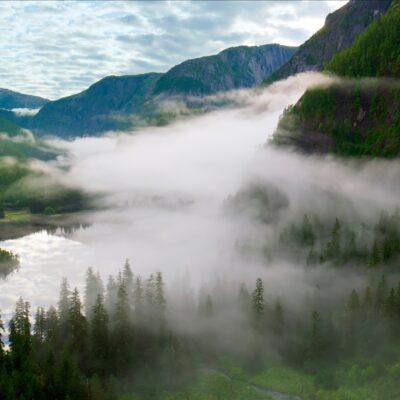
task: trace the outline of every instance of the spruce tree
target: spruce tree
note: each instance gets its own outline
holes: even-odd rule
[[[86,275],[85,298],[85,314],[87,318],[90,318],[93,307],[95,305],[97,297],[104,294],[104,287],[101,278],[98,274],[94,274],[93,270],[92,268],[88,268]]]
[[[256,285],[255,289],[252,294],[252,308],[254,321],[254,325],[256,330],[261,331],[263,327],[263,322],[265,305],[264,300],[264,289],[263,282],[261,278],[257,278]]]
[[[68,320],[69,314],[69,298],[71,291],[70,293],[69,285],[67,280],[68,279],[64,277],[62,280],[60,290],[58,305],[58,312],[62,328],[64,328],[64,326]]]
[[[102,295],[98,295],[96,302],[91,313],[90,326],[90,342],[92,357],[98,369],[104,370],[107,366],[106,363],[108,359],[110,350],[108,322],[110,321],[105,307],[103,297]]]

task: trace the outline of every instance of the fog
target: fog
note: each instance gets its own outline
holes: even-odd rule
[[[16,251],[20,256],[22,268],[0,284],[0,300],[4,314],[9,315],[17,297],[21,295],[35,306],[55,304],[61,277],[66,276],[72,285],[82,288],[86,268],[91,266],[106,278],[108,274],[115,274],[123,265],[125,258],[130,259],[134,273],[146,275],[155,271],[164,272],[168,295],[178,298],[178,288],[184,279],[197,291],[222,279],[229,283],[236,291],[241,281],[253,286],[255,278],[262,275],[269,294],[282,296],[294,305],[307,293],[315,292],[316,287],[347,291],[361,282],[357,274],[342,275],[327,268],[322,272],[306,272],[303,266],[282,259],[266,260],[262,250],[266,242],[274,242],[277,228],[307,212],[359,221],[376,219],[382,209],[395,210],[400,189],[396,183],[400,174],[399,166],[382,162],[344,163],[331,158],[306,157],[265,145],[274,131],[284,108],[296,102],[309,86],[330,84],[334,78],[314,73],[305,73],[261,90],[238,91],[233,94],[241,106],[183,120],[162,128],[145,128],[128,134],[112,133],[100,138],[81,138],[68,142],[52,139],[48,143],[67,151],[66,155],[51,163],[33,163],[34,167],[45,171],[56,179],[95,194],[101,210],[84,217],[94,224],[90,228],[75,232],[67,237],[51,235],[41,232],[19,239],[2,242],[0,247]],[[258,218],[264,206],[253,199],[247,199],[237,208],[228,206],[238,194],[250,186],[266,188],[268,194],[272,188],[284,201],[267,210],[266,220]],[[251,246],[250,251],[243,252],[237,243]]]

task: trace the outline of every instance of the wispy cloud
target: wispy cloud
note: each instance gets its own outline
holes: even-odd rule
[[[154,71],[161,72],[186,59],[218,52],[227,47],[239,45],[257,45],[275,42],[290,45],[299,45],[322,25],[327,14],[343,5],[345,1],[304,1],[195,1],[148,1],[128,2],[98,1],[0,2],[0,46],[2,50],[2,62],[0,66],[1,86],[54,99],[82,90],[95,81],[107,75],[132,74]]]

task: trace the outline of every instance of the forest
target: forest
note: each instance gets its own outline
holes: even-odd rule
[[[105,285],[99,274],[88,268],[82,297],[77,288],[70,288],[67,279],[63,279],[57,304],[46,309],[31,310],[29,301],[20,298],[7,325],[0,324],[3,333],[0,344],[0,391],[2,399],[150,399],[221,398],[221,393],[212,395],[207,371],[231,374],[240,382],[262,382],[262,374],[281,369],[314,376],[313,380],[294,389],[305,399],[348,399],[342,390],[348,385],[360,385],[367,398],[373,399],[374,392],[384,391],[386,398],[395,398],[400,395],[397,383],[400,371],[395,354],[400,350],[400,282],[378,270],[370,285],[361,285],[347,293],[329,299],[317,289],[312,293],[304,293],[300,312],[286,301],[288,294],[278,298],[269,294],[268,283],[259,278],[249,287],[243,283],[236,285],[226,279],[208,291],[201,291],[195,302],[195,293],[189,293],[184,308],[165,287],[163,276],[160,271],[145,278],[133,273],[127,260],[122,270],[116,277],[109,276]],[[302,240],[310,241],[310,223],[306,216],[302,228]],[[370,392],[362,386],[370,380],[375,382],[374,391]],[[243,388],[240,384],[232,398],[240,398]],[[340,228],[337,220],[333,231],[335,236]],[[249,391],[248,398],[257,398],[257,393]],[[193,329],[182,327],[181,323],[194,325]],[[195,382],[203,378],[203,387]],[[266,368],[271,361],[278,364]],[[196,398],[192,388],[198,388]],[[223,330],[235,327],[230,333]],[[230,343],[220,344],[229,338]]]

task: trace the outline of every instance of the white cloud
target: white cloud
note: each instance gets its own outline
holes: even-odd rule
[[[134,74],[152,71],[162,72],[187,59],[218,52],[227,47],[239,45],[257,45],[275,42],[291,45],[299,45],[322,25],[327,14],[343,5],[345,1],[257,1],[251,2],[231,1],[173,2],[156,1],[152,2],[116,2],[108,1],[86,2],[65,1],[39,2],[16,2],[0,2],[0,12],[2,19],[0,26],[0,45],[2,49],[2,62],[0,66],[1,86],[54,99],[83,90],[90,84],[107,75]]]

